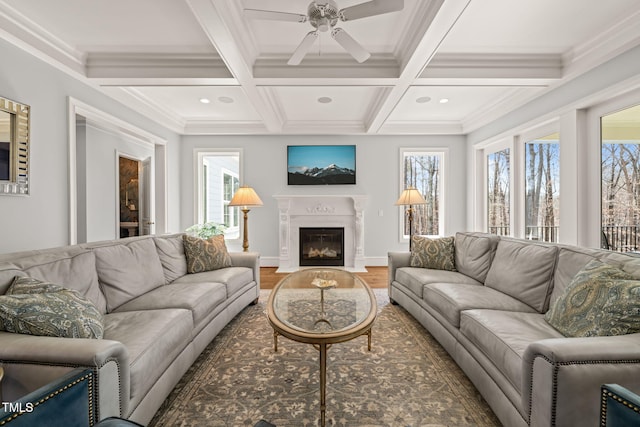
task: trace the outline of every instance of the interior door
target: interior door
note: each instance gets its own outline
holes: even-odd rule
[[[154,185],[152,177],[154,176],[152,158],[150,157],[141,162],[141,167],[139,185],[140,185],[139,194],[141,194],[140,221],[140,234],[143,235],[155,234],[155,214]]]

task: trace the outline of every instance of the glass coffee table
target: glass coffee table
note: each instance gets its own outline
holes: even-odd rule
[[[368,350],[371,351],[371,328],[377,314],[377,306],[375,296],[370,288],[362,279],[351,273],[343,270],[323,268],[306,269],[290,274],[279,282],[271,293],[268,301],[267,310],[268,320],[274,330],[274,351],[278,350],[278,336],[281,335],[298,342],[312,344],[319,352],[320,374],[320,397],[321,425],[325,426],[326,396],[326,373],[327,351],[333,344],[347,341],[363,335],[368,335]]]

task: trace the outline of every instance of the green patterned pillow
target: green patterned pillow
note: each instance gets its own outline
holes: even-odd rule
[[[214,270],[232,266],[231,258],[226,247],[223,235],[215,235],[206,240],[196,237],[187,235],[183,235],[184,250],[187,263],[187,272],[191,274]]]
[[[0,329],[8,332],[42,336],[47,336],[73,338],[94,338],[101,339],[103,335],[102,315],[92,303],[79,295],[77,291],[64,288],[60,286],[28,277],[16,277],[5,295],[0,296]]]
[[[562,295],[560,295],[545,316],[545,320],[552,326],[567,337],[611,336],[640,332],[640,281],[634,279],[634,277],[617,267],[603,263],[597,260],[591,260],[581,271],[576,274]]]
[[[411,267],[419,267],[443,270],[456,271],[455,264],[455,257],[454,236],[432,239],[422,236],[412,236],[412,247],[410,261]]]

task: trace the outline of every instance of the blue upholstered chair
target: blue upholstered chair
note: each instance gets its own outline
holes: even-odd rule
[[[112,427],[139,426],[139,424],[126,420],[114,418],[108,418],[97,423],[97,411],[94,372],[90,369],[78,368],[50,383],[14,402],[5,402],[0,409],[0,425],[6,425],[10,427],[56,427],[60,426],[71,427]]]
[[[606,384],[601,387],[602,392],[601,413],[601,427],[623,427],[640,426],[640,396],[617,384]]]

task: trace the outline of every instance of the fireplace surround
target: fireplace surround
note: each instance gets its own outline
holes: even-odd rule
[[[277,272],[281,273],[298,271],[301,267],[299,254],[300,242],[300,228],[310,227],[325,228],[332,228],[339,227],[344,228],[343,263],[341,267],[349,271],[358,272],[366,272],[365,265],[364,242],[364,206],[367,200],[367,196],[361,195],[276,195],[279,212],[278,234],[279,238],[279,263]]]

